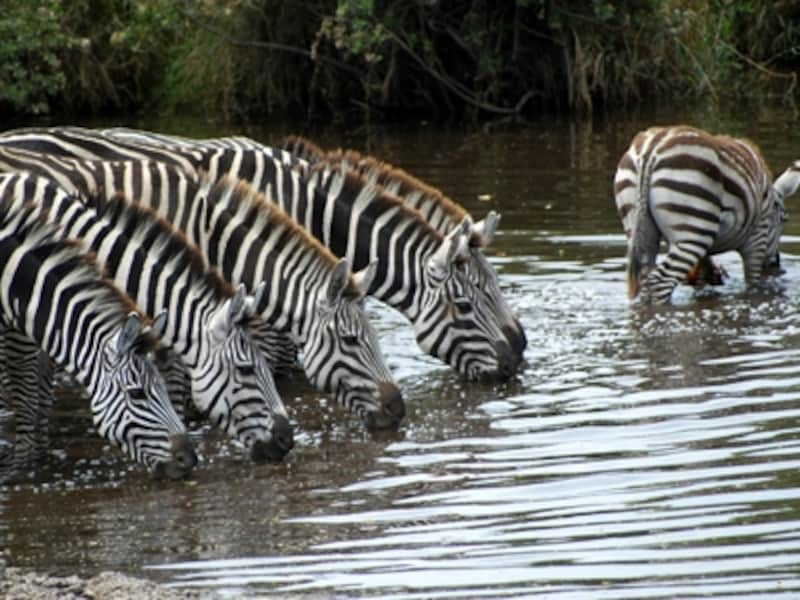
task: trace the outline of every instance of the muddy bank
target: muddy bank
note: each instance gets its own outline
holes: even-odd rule
[[[7,600],[102,600],[106,599],[123,600],[181,600],[218,598],[214,593],[170,589],[150,581],[131,577],[117,572],[104,572],[94,577],[86,579],[77,576],[57,577],[31,572],[17,568],[4,568],[0,565],[0,598]]]

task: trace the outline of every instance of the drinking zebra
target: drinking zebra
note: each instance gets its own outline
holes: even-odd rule
[[[517,337],[513,349],[499,323],[503,319],[487,294],[477,289],[467,266],[473,227],[469,217],[447,235],[437,232],[415,211],[403,206],[401,201],[353,174],[348,177],[348,185],[343,188],[336,177],[306,179],[302,171],[287,167],[297,161],[287,152],[279,149],[246,150],[247,141],[223,139],[214,147],[192,146],[182,137],[173,147],[158,147],[159,155],[168,149],[182,159],[194,160],[197,151],[203,152],[203,158],[195,167],[206,171],[212,179],[231,174],[245,179],[258,189],[265,192],[289,214],[337,255],[346,257],[360,269],[376,259],[378,279],[371,289],[382,291],[375,297],[402,311],[414,325],[419,346],[472,379],[506,379],[515,373],[521,360],[524,337]],[[105,145],[112,135],[72,128],[52,128],[38,133],[52,147],[58,148],[58,140],[64,140],[63,153],[69,154],[72,146],[98,137]],[[129,148],[139,154],[162,142],[158,134],[137,134],[128,133],[117,142],[116,153]],[[0,139],[0,144],[34,144],[37,133],[29,131],[18,136],[11,132]],[[351,202],[363,191],[359,204],[369,203],[369,211],[352,210]],[[358,237],[358,250],[353,244],[345,254],[343,241]],[[329,218],[324,215],[350,215],[352,222]],[[324,181],[327,188],[321,191],[314,188]],[[338,196],[343,189],[349,196]],[[337,169],[327,169],[330,176]]]
[[[4,325],[15,328],[74,376],[85,388],[90,398],[93,421],[99,434],[124,451],[127,455],[145,466],[154,477],[183,478],[191,472],[197,459],[184,427],[168,399],[162,377],[146,356],[156,345],[156,336],[166,324],[163,314],[153,322],[153,327],[145,326],[136,306],[110,282],[100,276],[95,265],[77,244],[64,240],[54,227],[43,222],[38,207],[14,201],[21,174],[0,174],[0,308]]]
[[[107,203],[101,216],[53,183],[40,177],[32,176],[17,182],[21,189],[17,196],[32,200],[61,226],[65,237],[78,239],[88,251],[92,251],[109,277],[150,316],[168,308],[172,317],[161,337],[178,358],[185,369],[195,407],[209,422],[241,441],[254,460],[279,460],[293,447],[292,430],[265,359],[245,328],[254,318],[255,306],[261,302],[263,286],[258,289],[256,297],[247,297],[243,285],[235,291],[212,270],[207,269],[197,249],[187,243],[185,237],[144,207],[134,206],[118,195]],[[9,164],[2,158],[11,152],[0,150],[0,169],[8,170]]]
[[[473,219],[464,208],[437,189],[425,183],[403,170],[370,156],[365,156],[353,150],[326,152],[305,138],[291,135],[283,144],[297,158],[313,163],[329,162],[333,164],[340,163],[350,170],[364,178],[368,183],[380,185],[385,191],[402,199],[405,205],[420,212],[423,218],[441,234],[446,235],[459,228],[466,218]],[[513,350],[521,357],[527,345],[527,340],[521,323],[508,304],[500,288],[497,273],[483,253],[483,249],[490,245],[500,221],[500,215],[494,211],[490,211],[484,220],[473,222],[469,235],[469,272],[477,288],[486,294],[490,306],[494,306],[499,324]]]
[[[749,284],[779,266],[778,244],[786,216],[784,199],[794,193],[800,183],[800,171],[795,167],[789,169],[773,182],[768,168],[757,147],[748,140],[712,135],[699,129],[682,126],[654,127],[637,134],[619,162],[614,179],[614,191],[617,209],[628,241],[627,278],[629,297],[652,303],[668,303],[674,289],[700,261],[710,261],[710,255],[732,250],[738,251],[743,260],[745,279]],[[656,265],[661,238],[667,240],[667,255]]]
[[[213,181],[201,185],[193,175],[170,165],[146,161],[113,162],[85,161],[34,154],[16,150],[16,160],[26,157],[26,163],[16,165],[49,177],[67,189],[101,205],[118,193],[136,198],[181,229],[191,242],[198,245],[209,264],[218,268],[226,280],[252,288],[266,280],[268,291],[258,309],[263,324],[287,335],[303,352],[303,367],[310,381],[322,391],[335,394],[339,402],[360,415],[369,428],[395,427],[405,414],[404,403],[380,352],[377,336],[364,311],[362,287],[369,285],[374,269],[368,268],[352,275],[348,261],[338,260],[275,205],[256,195],[249,187],[226,181],[214,192]],[[3,155],[8,158],[15,151],[5,148]]]

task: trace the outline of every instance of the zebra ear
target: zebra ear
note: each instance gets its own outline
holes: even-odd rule
[[[162,310],[153,320],[149,328],[146,328],[143,332],[146,330],[151,331],[159,338],[163,336],[166,330],[167,322],[167,310]]]
[[[249,319],[260,313],[260,308],[262,304],[266,288],[266,281],[261,281],[256,287],[252,295],[248,295],[245,299],[244,317]]]
[[[471,242],[475,240],[478,247],[487,247],[492,243],[494,235],[500,223],[500,215],[494,211],[490,211],[484,219],[478,222],[473,224],[472,229]]]
[[[800,186],[800,161],[796,161],[793,165],[788,168],[774,183],[775,189],[781,194],[782,198],[786,198],[794,194]]]
[[[377,271],[378,259],[375,258],[363,269],[357,272],[353,273],[353,277],[356,284],[362,293],[362,297],[368,294]]]
[[[429,259],[428,267],[441,277],[449,268],[451,264],[455,262],[457,257],[464,254],[468,251],[468,245],[469,233],[472,227],[472,220],[467,216],[456,229],[447,234],[439,248],[433,253]]]
[[[336,265],[332,273],[326,296],[328,304],[331,306],[337,305],[348,285],[351,273],[349,261],[345,258],[341,258]]]
[[[117,356],[120,357],[129,352],[137,341],[142,330],[142,322],[140,316],[135,312],[130,312],[127,317],[121,328],[117,338],[117,346],[116,348]]]
[[[216,311],[212,317],[209,326],[210,332],[213,338],[222,343],[227,337],[234,324],[239,321],[244,310],[246,289],[242,283],[237,288],[235,294],[226,300]]]

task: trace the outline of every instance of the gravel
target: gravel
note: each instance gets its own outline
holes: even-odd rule
[[[0,598],[7,600],[169,600],[193,600],[219,597],[211,592],[200,592],[171,589],[147,580],[132,577],[115,572],[103,572],[96,576],[86,579],[76,576],[58,577],[0,565]]]

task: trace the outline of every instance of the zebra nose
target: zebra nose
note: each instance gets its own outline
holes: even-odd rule
[[[405,405],[402,394],[397,386],[389,382],[381,382],[378,384],[377,397],[380,407],[380,412],[371,412],[366,414],[365,419],[366,426],[370,429],[386,429],[396,427],[404,417],[406,413]]]
[[[181,479],[188,476],[198,461],[197,456],[188,435],[184,433],[170,435],[170,451],[172,459],[158,464],[152,473],[155,478],[165,477],[171,479]]]
[[[513,351],[509,343],[504,340],[499,340],[495,342],[495,350],[497,358],[497,377],[501,380],[507,380],[516,374],[517,368],[520,362],[521,357]]]
[[[515,320],[513,325],[505,325],[502,327],[502,331],[514,354],[519,357],[520,360],[527,346],[527,339],[521,324],[519,321]]]
[[[267,442],[258,439],[251,448],[251,459],[256,462],[280,462],[284,457],[294,446],[293,434],[293,430],[287,418],[277,414],[274,418],[273,426],[271,432],[271,439]]]

